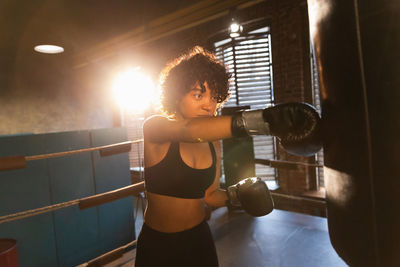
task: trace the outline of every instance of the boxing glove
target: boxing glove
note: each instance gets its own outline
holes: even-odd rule
[[[292,154],[300,156],[311,156],[318,152],[321,148],[322,144],[319,131],[321,122],[319,115],[313,106],[305,103],[286,103],[284,104],[278,104],[272,107],[259,110],[247,110],[236,112],[232,117],[231,129],[233,137],[239,137],[255,135],[272,135],[277,137],[286,151]]]
[[[227,190],[228,197],[227,206],[240,207],[244,209],[247,213],[253,216],[263,216],[269,214],[273,209],[274,204],[268,188],[265,182],[258,177],[250,177],[252,178],[247,178],[234,185],[229,186]]]

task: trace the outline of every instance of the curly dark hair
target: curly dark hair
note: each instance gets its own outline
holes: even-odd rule
[[[166,66],[161,73],[160,78],[161,99],[162,111],[169,116],[176,114],[178,103],[183,98],[198,81],[202,86],[206,81],[213,96],[217,101],[219,107],[229,99],[229,81],[230,75],[227,71],[223,63],[218,60],[214,54],[199,46],[195,46],[186,53],[175,59]]]

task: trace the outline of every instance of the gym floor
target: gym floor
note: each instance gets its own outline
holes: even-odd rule
[[[329,237],[326,218],[312,216],[275,209],[273,212],[263,217],[254,218],[240,211],[229,213],[226,208],[221,208],[214,211],[210,220],[208,221],[214,236],[220,267],[262,267],[266,266],[271,267],[338,267],[347,266],[336,253],[330,242]],[[135,249],[128,252],[121,258],[106,265],[108,267],[134,267]],[[135,198],[135,207],[138,207],[135,228],[138,234],[143,222],[142,214],[140,208],[144,206],[144,200]]]

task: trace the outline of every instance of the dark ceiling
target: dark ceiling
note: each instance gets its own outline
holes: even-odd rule
[[[76,53],[80,50],[144,24],[148,21],[198,2],[198,0],[183,1],[177,0],[160,1],[154,0],[139,1],[121,0],[28,0],[24,1],[16,0],[3,0],[0,4],[0,31],[2,38],[1,45],[1,53],[26,49],[30,50],[33,45],[45,42],[57,43],[66,47],[66,52]]]
[[[44,58],[62,58],[64,63],[69,60],[75,55],[79,54],[100,43],[138,27],[156,18],[186,7],[200,1],[198,0],[170,0],[166,1],[158,0],[135,1],[129,0],[1,0],[0,5],[0,58],[1,62],[0,67],[0,90],[4,89],[4,81],[8,80],[18,71],[32,72],[30,65],[35,64],[36,68]],[[34,51],[33,46],[44,43],[61,45],[65,48],[65,52],[58,55],[44,55]]]
[[[170,56],[164,47],[176,41],[173,37],[175,33],[190,29],[207,22],[210,28],[210,34],[219,31],[213,23],[217,18],[221,19],[228,16],[233,9],[241,9],[265,1],[261,0],[145,0],[141,1],[133,0],[0,0],[0,97],[11,94],[23,96],[28,93],[35,94],[40,91],[46,93],[53,93],[54,89],[62,86],[72,90],[81,90],[83,82],[90,83],[95,79],[99,84],[105,79],[104,75],[108,75],[134,60],[141,66],[148,64],[153,76],[157,75],[160,68]],[[38,44],[53,44],[63,46],[65,50],[62,54],[53,55],[38,53],[32,49]],[[147,44],[163,38],[164,42],[157,47],[148,49]],[[90,72],[86,66],[94,67],[96,71]],[[196,30],[191,30],[190,34],[196,34]],[[150,53],[151,59],[147,57]]]

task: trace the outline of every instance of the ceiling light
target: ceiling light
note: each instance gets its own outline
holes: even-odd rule
[[[34,47],[34,50],[41,53],[51,54],[55,54],[64,52],[64,48],[59,46],[53,45],[38,45]]]
[[[241,32],[243,31],[243,27],[238,23],[234,20],[232,18],[232,21],[230,27],[230,37],[232,38],[239,37]]]

